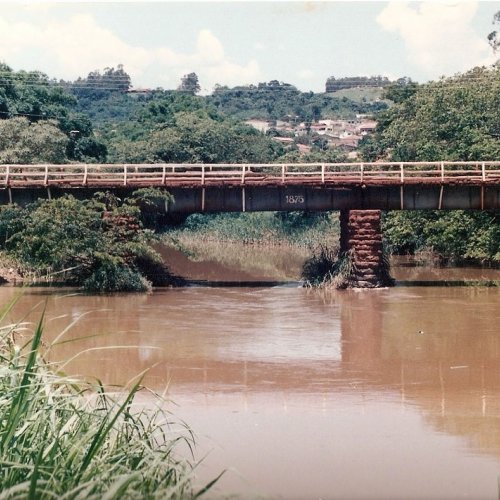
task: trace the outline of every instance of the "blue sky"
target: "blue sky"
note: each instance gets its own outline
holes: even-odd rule
[[[391,77],[409,76],[421,82],[466,70],[474,66],[494,63],[494,57],[485,37],[492,29],[493,14],[500,9],[500,2],[431,1],[427,2],[407,2],[399,0],[390,2],[369,1],[289,2],[283,1],[169,2],[26,2],[20,3],[2,2],[0,10],[0,59],[15,69],[37,69],[57,78],[73,79],[94,70],[122,63],[130,74],[136,87],[176,88],[183,74],[194,71],[198,74],[204,93],[210,92],[216,83],[232,86],[276,79],[294,84],[302,90],[323,91],[326,78],[332,75],[338,77],[381,74]]]

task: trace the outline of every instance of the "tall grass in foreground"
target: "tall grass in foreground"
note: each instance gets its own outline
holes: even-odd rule
[[[143,498],[193,498],[204,492],[194,493],[191,482],[191,468],[188,463],[173,456],[175,445],[183,439],[191,446],[192,438],[189,432],[179,433],[171,425],[169,415],[158,406],[155,410],[140,409],[133,403],[139,388],[138,383],[126,394],[116,398],[106,393],[101,386],[72,380],[54,373],[54,368],[43,361],[39,353],[43,327],[41,321],[27,346],[18,346],[15,339],[19,336],[20,324],[0,327],[0,498],[114,499]]]

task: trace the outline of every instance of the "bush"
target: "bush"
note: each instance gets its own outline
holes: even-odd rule
[[[142,198],[138,195],[122,202],[109,193],[98,193],[93,199],[82,201],[68,195],[52,200],[41,200],[25,208],[10,206],[0,210],[0,243],[10,256],[40,276],[54,276],[70,284],[81,286],[90,291],[110,292],[119,291],[145,291],[150,289],[152,284],[146,271],[154,266],[157,275],[161,266],[161,257],[148,245],[153,238],[152,233],[144,229],[140,217],[140,205]],[[158,284],[171,284],[168,271],[163,265],[161,279],[156,280]]]
[[[383,235],[392,253],[401,254],[429,251],[437,255],[440,260],[446,262],[461,262],[469,260],[480,263],[500,264],[500,221],[498,213],[493,213],[473,211],[456,210],[452,211],[410,211],[390,212],[385,215],[383,221]]]

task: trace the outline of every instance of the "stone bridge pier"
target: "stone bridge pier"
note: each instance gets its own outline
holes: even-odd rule
[[[340,210],[340,258],[345,257],[350,259],[352,266],[352,271],[349,278],[349,287],[370,288],[385,287],[394,285],[394,280],[390,277],[388,261],[384,257],[382,245],[381,210]]]

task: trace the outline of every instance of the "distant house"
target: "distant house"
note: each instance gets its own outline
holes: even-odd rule
[[[367,120],[369,121],[365,121],[361,122],[357,128],[358,133],[362,135],[370,134],[374,132],[377,126],[377,122],[372,120]]]
[[[270,124],[268,121],[255,119],[251,119],[245,121],[246,124],[251,126],[261,132],[265,133],[269,130],[270,126]]]
[[[285,137],[281,137],[275,136],[277,137],[272,137],[272,141],[273,140],[280,143],[284,145],[290,145],[294,143],[294,139],[293,138]]]
[[[338,147],[342,150],[349,152],[357,149],[359,141],[362,139],[362,135],[350,135],[350,136],[342,138],[339,141]]]
[[[147,88],[131,88],[126,91],[126,92],[130,94],[148,94],[153,92],[153,89]]]
[[[302,136],[307,135],[308,131],[308,128],[304,122],[302,122],[296,126],[294,130],[295,136]]]

